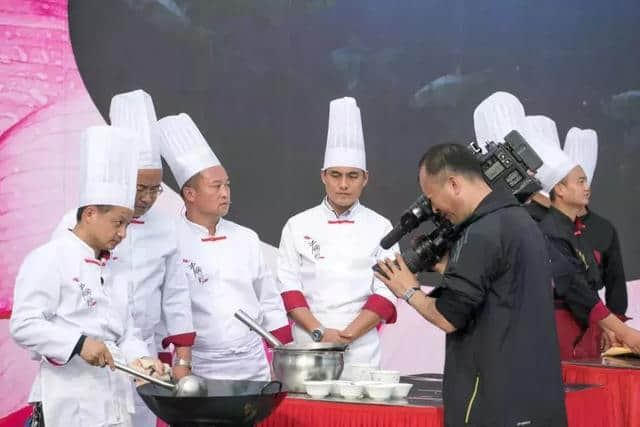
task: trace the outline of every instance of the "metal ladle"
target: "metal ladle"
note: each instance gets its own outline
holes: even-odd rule
[[[175,397],[206,397],[208,394],[207,382],[201,377],[193,375],[188,375],[182,378],[175,384],[170,382],[164,381],[120,363],[118,362],[114,362],[115,367],[120,370],[131,375],[170,390]]]

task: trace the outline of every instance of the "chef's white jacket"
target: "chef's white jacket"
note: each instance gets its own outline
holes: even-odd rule
[[[11,333],[17,343],[35,354],[41,355],[39,371],[32,393],[42,402],[46,426],[83,426],[130,425],[130,414],[134,411],[131,381],[126,374],[108,369],[91,366],[78,355],[70,357],[82,334],[118,347],[121,351],[124,361],[128,363],[136,358],[150,355],[147,347],[140,337],[129,311],[130,287],[125,274],[110,274],[119,269],[117,260],[96,259],[93,249],[70,231],[32,251],[23,261],[16,279],[13,310],[10,325]],[[112,264],[107,270],[104,264]]]
[[[131,302],[131,311],[135,325],[139,329],[152,354],[161,349],[161,344],[170,344],[188,346],[192,345],[195,337],[190,306],[190,298],[187,278],[177,250],[177,237],[175,227],[175,217],[167,217],[155,205],[145,214],[132,220],[127,229],[127,236],[112,252],[112,259],[117,260],[132,281],[133,295]],[[53,234],[53,238],[73,228],[76,224],[76,210],[72,210],[65,215]],[[158,331],[168,334],[161,341],[159,338]]]
[[[224,219],[220,219],[216,227],[215,235],[211,236],[206,228],[190,221],[183,212],[177,222],[180,259],[188,269],[192,301],[193,319],[197,334],[193,348],[193,373],[209,378],[266,380],[270,375],[262,341],[259,336],[234,317],[236,310],[242,309],[285,342],[291,341],[291,334],[283,304],[278,291],[273,274],[264,261],[258,236],[254,231]]]
[[[298,214],[289,219],[283,229],[280,243],[277,272],[279,287],[287,312],[299,307],[308,307],[317,319],[327,328],[343,329],[353,321],[363,309],[372,310],[388,323],[396,321],[395,297],[383,283],[374,277],[372,267],[378,259],[389,258],[393,259],[399,250],[397,245],[388,250],[382,249],[379,244],[382,237],[392,229],[391,223],[385,218],[357,202],[349,210],[338,216],[325,199],[321,204]],[[356,362],[378,365],[380,359],[377,329],[374,328],[354,342],[345,356],[347,364]],[[312,342],[308,333],[296,325],[292,331],[297,343]]]

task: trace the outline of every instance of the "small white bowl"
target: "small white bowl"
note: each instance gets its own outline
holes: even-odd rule
[[[348,365],[348,375],[352,381],[367,381],[371,380],[371,373],[377,369],[376,366],[365,363],[354,363]]]
[[[363,394],[363,387],[350,382],[339,385],[340,391],[341,396],[346,399],[360,399]]]
[[[396,383],[398,384],[394,384],[394,386],[392,394],[392,399],[405,399],[408,395],[413,386],[413,384],[407,383]]]
[[[378,401],[382,401],[390,399],[394,389],[394,384],[370,384],[365,386],[366,392],[369,397],[373,400]]]
[[[343,384],[347,384],[351,383],[350,381],[336,380],[330,382],[333,384],[331,386],[331,395],[336,396],[341,396],[340,389],[340,385]]]
[[[328,396],[331,390],[332,382],[330,381],[304,381],[305,390],[311,397],[316,398],[322,398]]]
[[[372,380],[381,382],[386,383],[399,383],[400,377],[400,371],[394,370],[377,370],[372,372]]]
[[[369,385],[375,385],[384,384],[384,383],[377,381],[357,381],[353,384],[359,385],[363,387],[363,393],[364,397],[371,397],[368,395],[367,388],[365,388]]]

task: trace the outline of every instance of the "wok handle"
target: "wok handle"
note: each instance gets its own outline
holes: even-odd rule
[[[241,309],[238,309],[234,315],[237,319],[244,323],[250,329],[256,332],[272,345],[274,348],[283,346],[282,342],[279,340],[272,334],[265,329],[258,325],[257,322]]]
[[[263,395],[266,389],[270,386],[274,384],[276,384],[279,386],[278,393],[280,393],[281,392],[283,387],[283,383],[279,381],[275,380],[273,380],[263,386],[260,392],[260,395]]]
[[[157,385],[168,389],[172,391],[176,391],[176,386],[172,383],[164,381],[147,374],[134,369],[126,365],[122,364],[118,362],[114,362],[115,367],[120,370],[126,373]]]

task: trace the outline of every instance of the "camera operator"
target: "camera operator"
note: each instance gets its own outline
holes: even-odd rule
[[[419,164],[419,180],[423,193],[430,199],[433,209],[462,228],[462,232],[450,251],[447,263],[442,262],[434,268],[442,273],[442,281],[430,295],[420,292],[416,277],[408,269],[401,255],[397,256],[398,265],[388,259],[377,264],[386,276],[376,273],[395,295],[404,299],[426,319],[447,333],[443,392],[446,426],[476,425],[493,427],[523,425],[565,426],[566,421],[559,355],[553,317],[551,274],[544,238],[536,224],[510,193],[491,189],[484,181],[479,162],[465,146],[454,144],[432,146],[424,155]]]

